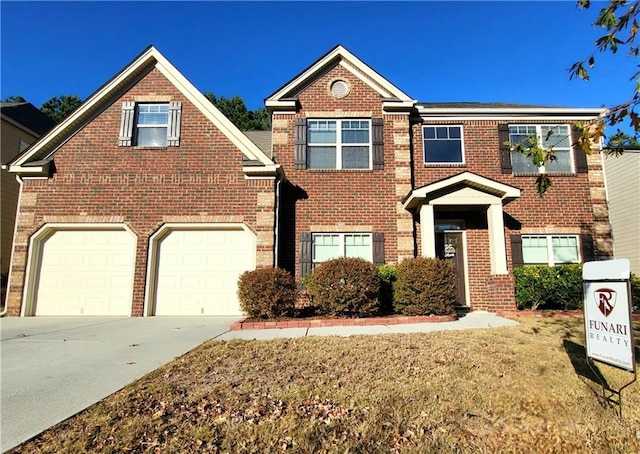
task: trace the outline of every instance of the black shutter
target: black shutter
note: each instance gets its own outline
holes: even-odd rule
[[[583,263],[589,261],[595,260],[594,247],[593,238],[591,234],[581,234],[580,237],[581,245],[582,259]]]
[[[302,232],[300,238],[300,277],[302,278],[306,276],[311,271],[312,267],[312,234],[309,232]]]
[[[508,146],[509,138],[509,124],[498,124],[498,132],[499,144],[501,167],[501,172],[504,174],[512,174],[511,152],[509,144]]]
[[[307,133],[307,118],[297,118],[295,125],[295,157],[294,159],[295,169],[306,169]]]
[[[171,101],[169,108],[169,121],[167,139],[167,145],[170,146],[175,147],[179,146],[180,137],[181,117],[181,101]]]
[[[522,240],[521,235],[513,234],[510,237],[511,244],[512,266],[514,268],[524,265],[522,246]]]
[[[573,149],[574,156],[576,169],[576,173],[588,173],[587,156],[578,144],[579,137],[582,133],[582,129],[572,129]]]
[[[372,234],[373,256],[373,264],[380,265],[385,263],[384,238],[384,233],[375,232]]]
[[[119,137],[119,146],[132,146],[132,139],[134,122],[135,114],[135,102],[124,102],[122,106],[122,110],[120,130]]]
[[[378,170],[383,169],[384,165],[383,133],[383,122],[382,118],[372,118],[372,155],[373,169]]]

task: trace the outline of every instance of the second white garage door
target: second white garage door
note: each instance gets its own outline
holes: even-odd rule
[[[174,230],[161,240],[158,249],[157,288],[155,302],[155,315],[242,315],[237,296],[237,282],[241,273],[255,268],[256,245],[254,234],[241,229],[235,230]]]

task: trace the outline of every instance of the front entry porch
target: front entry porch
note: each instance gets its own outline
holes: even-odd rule
[[[458,288],[457,303],[475,309],[495,310],[515,307],[513,279],[508,271],[503,206],[520,196],[520,189],[491,180],[469,172],[465,172],[413,190],[404,200],[404,208],[417,214],[418,250],[421,256],[436,257],[453,260],[456,268]]]

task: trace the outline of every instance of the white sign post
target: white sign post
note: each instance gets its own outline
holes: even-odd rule
[[[635,351],[632,320],[632,310],[630,286],[630,264],[628,259],[613,260],[585,263],[583,267],[584,315],[587,360],[590,366],[589,359],[599,361],[630,372],[634,374],[634,379],[619,390],[607,390],[619,396],[617,402],[620,406],[620,415],[622,415],[621,396],[622,390],[636,381],[636,372]],[[603,391],[607,388],[603,382]]]

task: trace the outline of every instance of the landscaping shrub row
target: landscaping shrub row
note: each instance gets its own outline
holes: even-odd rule
[[[516,284],[516,304],[519,309],[526,309],[539,310],[543,309],[566,310],[583,310],[583,295],[582,264],[569,264],[552,267],[546,265],[517,267],[513,272]],[[631,274],[631,294],[633,313],[640,313],[640,277]]]
[[[303,281],[311,301],[312,310],[319,315],[325,314],[340,317],[364,317],[395,313],[406,315],[448,315],[454,313],[455,291],[455,275],[451,261],[419,257],[405,260],[397,266],[387,265],[377,266],[361,258],[339,258],[318,264]],[[293,277],[286,271],[276,268],[266,268],[242,273],[238,285],[238,295],[242,309],[252,317],[271,318],[293,315],[298,294]]]

